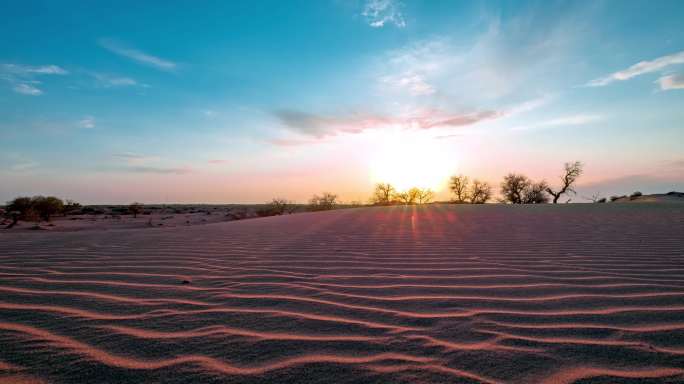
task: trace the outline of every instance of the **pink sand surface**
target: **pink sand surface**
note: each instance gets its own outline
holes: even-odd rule
[[[125,382],[304,383],[684,383],[684,205],[608,205],[587,204],[554,206],[434,206],[362,208],[182,227],[73,232],[17,232],[0,235],[0,382],[119,383]]]

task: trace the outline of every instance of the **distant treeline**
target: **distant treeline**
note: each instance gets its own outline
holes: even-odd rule
[[[498,201],[502,203],[519,204],[540,204],[552,202],[556,204],[563,195],[575,194],[574,185],[577,179],[582,173],[582,163],[578,162],[565,163],[563,174],[560,178],[561,182],[557,189],[552,188],[545,180],[535,182],[524,175],[515,173],[509,173],[500,184],[500,193],[501,197]],[[492,199],[493,189],[489,183],[476,179],[471,180],[468,176],[458,175],[451,177],[449,186],[453,196],[451,202],[461,204],[484,204]],[[381,183],[376,185],[371,201],[375,205],[422,204],[431,202],[434,195],[432,191],[416,188],[412,188],[407,191],[399,192],[389,183]]]

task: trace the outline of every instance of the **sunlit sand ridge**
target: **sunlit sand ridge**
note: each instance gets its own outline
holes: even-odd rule
[[[0,236],[0,382],[332,382],[449,383],[674,383],[684,379],[684,207],[667,205],[591,205],[522,207],[504,206],[427,206],[362,208],[179,228],[58,233],[16,233]]]

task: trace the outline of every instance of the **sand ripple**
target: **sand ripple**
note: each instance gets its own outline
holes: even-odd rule
[[[244,382],[539,383],[589,383],[684,382],[684,207],[664,205],[614,206],[482,207],[440,206],[396,207],[346,210],[179,228],[72,233],[1,233],[0,272],[0,382]]]

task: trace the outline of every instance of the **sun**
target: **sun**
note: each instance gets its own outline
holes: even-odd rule
[[[375,183],[391,183],[397,190],[402,191],[414,187],[431,189],[437,191],[443,189],[456,168],[456,160],[454,154],[448,153],[447,149],[437,139],[405,134],[387,140],[383,140],[383,144],[379,146],[371,161],[371,180]]]

